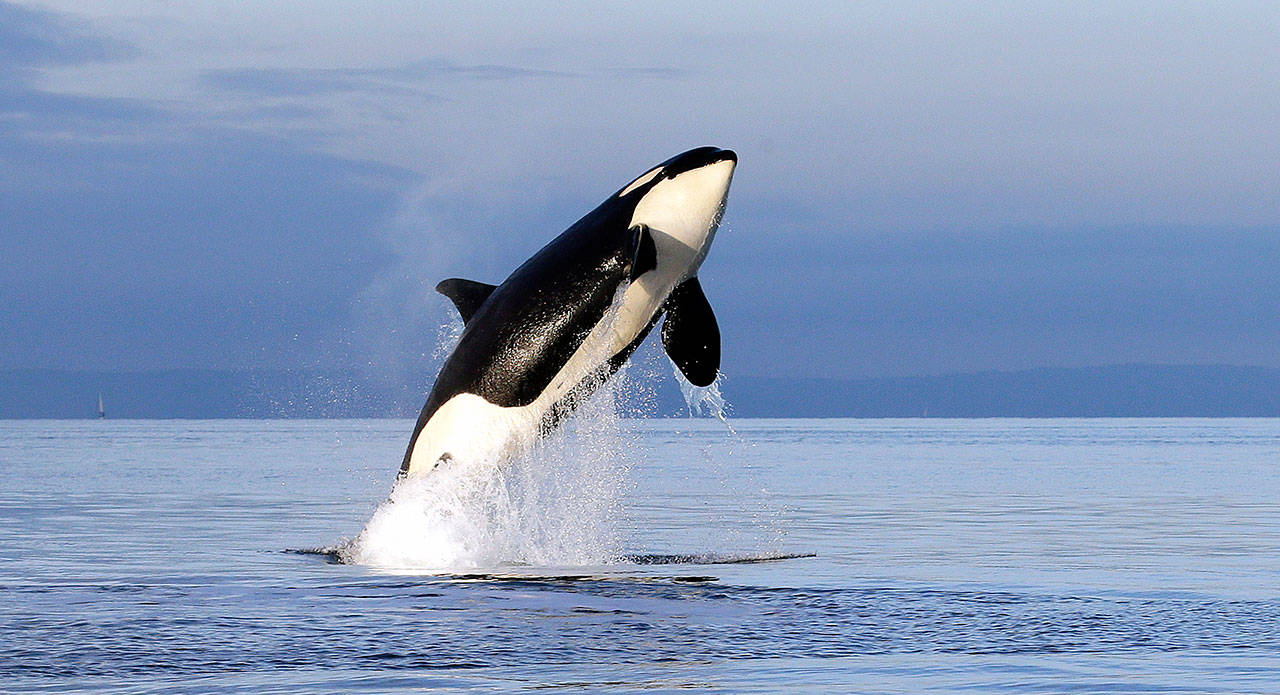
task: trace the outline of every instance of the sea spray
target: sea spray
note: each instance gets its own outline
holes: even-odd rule
[[[705,387],[700,387],[693,384],[684,377],[676,366],[672,363],[676,381],[679,386],[688,411],[689,417],[712,416],[721,421],[732,435],[736,436],[737,432],[728,421],[728,404],[721,392],[719,386],[724,378],[723,373],[718,373],[716,379],[710,384]]]
[[[344,561],[388,569],[446,571],[526,565],[549,566],[605,565],[621,556],[622,500],[629,486],[628,446],[614,405],[617,378],[583,403],[570,421],[511,458],[470,466],[442,467],[428,474],[402,478],[359,535],[339,552]]]
[[[465,328],[465,324],[460,317],[449,311],[447,319],[438,324],[435,346],[430,355],[430,362],[438,366],[443,364],[458,343]]]

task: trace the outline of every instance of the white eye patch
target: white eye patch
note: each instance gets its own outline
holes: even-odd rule
[[[648,172],[637,179],[621,191],[618,195],[618,197],[624,196],[639,187],[649,182],[663,170],[663,167],[659,166]]]

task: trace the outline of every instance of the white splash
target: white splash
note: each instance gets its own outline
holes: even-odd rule
[[[617,384],[626,380],[621,372],[579,407],[576,413],[560,427],[514,456],[495,456],[479,465],[443,466],[426,474],[402,479],[375,512],[359,536],[338,551],[343,561],[386,569],[450,572],[532,565],[545,567],[602,565],[616,561],[621,553],[622,500],[629,487],[630,459],[614,401]]]

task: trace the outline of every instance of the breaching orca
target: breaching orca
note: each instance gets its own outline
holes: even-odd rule
[[[737,160],[734,152],[706,146],[675,156],[633,180],[550,242],[497,286],[458,278],[441,281],[436,289],[453,301],[466,324],[458,343],[444,363],[416,424],[400,470],[405,476],[473,461],[495,461],[515,453],[554,426],[621,366],[665,313],[661,336],[665,351],[690,382],[706,387],[718,376],[720,339],[716,319],[696,277],[718,227]]]

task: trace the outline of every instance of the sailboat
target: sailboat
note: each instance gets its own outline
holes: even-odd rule
[[[105,419],[105,412],[103,398],[101,391],[98,396],[98,409],[97,414],[99,419]]]

